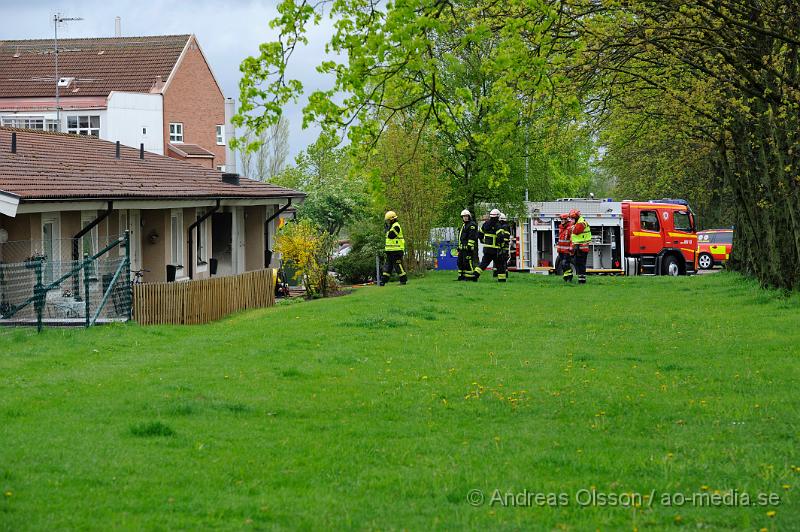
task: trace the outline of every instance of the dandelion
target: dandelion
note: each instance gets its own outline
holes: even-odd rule
[[[782,487],[785,490],[789,490],[791,486],[787,484],[783,484]]]
[[[771,510],[767,512],[766,511],[766,515],[771,518],[775,517],[775,516],[777,512],[775,510]]]
[[[9,490],[8,490],[4,492],[4,496],[9,498],[13,496],[13,492]]]
[[[710,488],[706,485],[702,485],[701,488],[701,490],[706,491]]]
[[[674,522],[677,524],[681,523],[683,519],[682,518],[680,515],[676,515],[674,518]]]

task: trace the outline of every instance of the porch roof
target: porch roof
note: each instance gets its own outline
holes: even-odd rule
[[[21,203],[32,201],[72,201],[84,199],[175,199],[185,200],[206,198],[239,199],[301,198],[305,196],[302,192],[241,177],[237,184],[223,181],[223,172],[146,151],[142,159],[138,149],[120,145],[120,158],[116,158],[115,143],[96,138],[66,134],[6,128],[0,128],[0,191],[18,197]],[[12,153],[12,133],[16,133],[16,152]]]

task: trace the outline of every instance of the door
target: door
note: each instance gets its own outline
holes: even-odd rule
[[[660,219],[659,212],[656,208],[648,208],[632,208],[631,213],[630,222],[632,227],[631,236],[631,249],[628,251],[632,254],[647,255],[656,255],[662,250],[662,223]]]
[[[232,255],[233,269],[233,273],[238,274],[245,271],[245,230],[244,209],[240,207],[232,207],[233,220],[232,237],[233,257]]]
[[[42,213],[42,233],[41,250],[36,250],[33,252],[40,251],[44,257],[43,268],[43,283],[52,283],[60,274],[61,257],[60,240],[60,219],[58,213]]]
[[[686,210],[673,210],[671,214],[672,227],[668,228],[668,235],[667,242],[669,247],[680,249],[686,261],[694,263],[697,244],[697,237],[694,229],[692,215]]]
[[[130,247],[131,271],[137,271],[142,269],[141,251],[141,212],[137,209],[128,211],[128,224]]]

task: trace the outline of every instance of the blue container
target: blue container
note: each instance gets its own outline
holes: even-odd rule
[[[437,255],[435,258],[435,270],[457,270],[457,244],[454,242],[446,241],[438,242],[437,249]]]

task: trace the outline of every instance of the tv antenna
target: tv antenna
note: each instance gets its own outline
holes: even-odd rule
[[[56,131],[61,132],[60,113],[60,92],[58,66],[58,27],[60,23],[84,20],[80,17],[64,17],[59,13],[53,14],[54,28],[54,45],[55,67],[55,76],[56,88],[55,96],[56,118]]]

